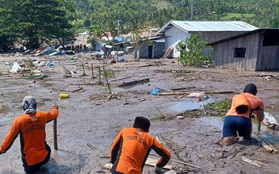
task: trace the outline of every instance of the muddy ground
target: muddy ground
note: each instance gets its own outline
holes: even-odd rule
[[[56,63],[53,67],[45,66],[40,68],[48,77],[41,79],[28,76],[9,75],[5,72],[11,69],[13,61],[17,58],[19,60],[26,59],[26,56],[20,57],[1,55],[0,95],[0,141],[1,143],[9,130],[13,120],[22,113],[21,102],[24,96],[29,95],[35,96],[39,105],[37,110],[49,110],[54,103],[58,104],[60,111],[58,122],[58,151],[54,150],[53,144],[53,122],[47,124],[47,141],[53,151],[50,162],[44,168],[42,173],[72,174],[79,173],[84,174],[109,173],[109,170],[103,168],[104,164],[109,163],[109,155],[110,147],[117,134],[123,127],[132,126],[134,118],[138,116],[145,116],[152,120],[150,134],[157,136],[162,143],[171,151],[173,160],[169,163],[177,173],[251,173],[255,174],[270,173],[279,173],[279,156],[275,153],[268,153],[260,144],[260,140],[253,134],[251,141],[244,141],[240,140],[235,144],[229,147],[221,147],[219,143],[221,138],[223,114],[216,117],[207,117],[206,112],[198,117],[186,116],[182,119],[177,117],[181,111],[198,108],[207,101],[219,101],[231,97],[236,93],[240,93],[246,84],[252,82],[258,86],[258,96],[263,99],[267,109],[274,117],[278,118],[278,72],[252,72],[207,68],[199,69],[179,67],[176,59],[166,59],[159,65],[152,60],[141,59],[140,62],[135,62],[131,56],[124,55],[126,62],[119,62],[112,64],[103,64],[102,60],[93,59],[90,55],[81,53],[74,56],[63,56],[50,58],[44,57],[29,57],[36,60]],[[11,173],[16,174],[23,173],[20,150],[19,137],[5,154],[0,155],[0,173],[6,174]],[[187,99],[187,94],[198,91],[231,91],[235,93],[213,94],[208,94],[209,100],[198,102],[195,98]],[[262,126],[261,135],[278,149],[279,137],[277,131],[271,131]],[[103,74],[100,80],[96,66],[105,66],[113,95],[111,95]],[[185,89],[174,91],[186,94],[174,95],[150,95],[152,90],[157,88],[166,93],[173,89]],[[117,86],[122,83],[149,78],[149,82],[123,88]],[[256,159],[266,164],[261,167],[257,167],[242,161],[243,156],[249,159]],[[65,71],[61,64],[74,73],[71,77],[65,78]],[[58,100],[60,93],[69,93],[71,98]],[[153,167],[145,166],[143,174],[153,173]],[[199,169],[182,164],[176,161],[185,162],[200,168]],[[264,74],[271,74],[276,77],[259,77]],[[95,78],[92,78],[91,64],[93,64],[93,74]],[[82,69],[82,64],[85,64],[85,75]],[[156,160],[157,156],[150,156]]]

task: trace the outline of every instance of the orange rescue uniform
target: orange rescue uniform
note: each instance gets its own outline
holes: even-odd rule
[[[264,105],[262,100],[256,96],[250,93],[243,93],[238,95],[237,95],[233,97],[232,101],[232,105],[230,109],[227,113],[226,116],[242,116],[248,118],[250,118],[251,111],[256,110],[260,110],[264,109]],[[243,114],[238,114],[236,111],[236,107],[242,104],[243,104],[244,104],[249,106],[249,110],[245,113]],[[244,98],[245,97],[247,98]]]
[[[20,137],[21,149],[23,161],[26,161],[27,165],[31,166],[41,162],[45,159],[49,152],[46,149],[46,145],[45,141],[46,137],[45,127],[46,123],[58,117],[59,112],[57,106],[53,106],[51,112],[37,112],[33,114],[24,114],[19,117],[15,119],[13,123],[9,133],[5,138],[0,148],[0,153],[5,153],[12,145],[19,133]]]
[[[112,171],[120,172],[126,174],[141,174],[146,160],[152,148],[158,155],[162,156],[159,160],[156,165],[158,167],[162,167],[166,165],[171,157],[171,153],[155,138],[146,132],[145,132],[138,128],[124,128],[117,136],[111,148],[111,161],[113,164]]]

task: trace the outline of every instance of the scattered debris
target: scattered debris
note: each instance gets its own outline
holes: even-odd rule
[[[140,84],[146,83],[150,81],[150,79],[148,78],[145,79],[137,80],[130,82],[125,82],[122,84],[117,86],[119,87],[123,87],[135,85]]]
[[[260,167],[260,169],[263,165],[267,166],[269,166],[257,160],[252,160],[247,158],[243,156],[242,157],[242,161],[243,161],[252,165],[257,166],[255,167]]]
[[[262,122],[264,125],[273,130],[279,130],[279,126],[278,123],[274,117],[270,114],[266,112],[264,114],[264,118]]]
[[[18,73],[21,69],[21,68],[18,63],[19,62],[14,62],[14,63],[11,70],[9,71],[12,73]]]
[[[155,167],[158,161],[157,159],[153,159],[148,157],[145,163],[145,165],[150,166],[151,166]],[[109,169],[110,170],[112,168],[113,164],[111,163],[106,163],[104,166],[105,169]],[[170,165],[166,165],[162,168],[165,169],[170,170],[174,168]]]
[[[70,97],[70,94],[65,93],[61,93],[58,98],[61,99],[66,99]]]
[[[261,140],[261,144],[268,152],[273,153],[273,152],[276,153],[278,152],[273,145],[272,145],[268,142],[255,132],[253,131],[254,134]]]

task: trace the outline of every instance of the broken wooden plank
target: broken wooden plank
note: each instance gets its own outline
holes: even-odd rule
[[[234,93],[232,90],[226,90],[222,91],[223,90],[219,91],[203,91],[207,94],[221,94]]]
[[[200,167],[195,165],[192,165],[192,164],[177,160],[171,158],[170,161],[185,165],[199,169],[200,169]],[[150,153],[150,155],[158,157],[161,157],[158,155]]]
[[[197,87],[182,87],[178,88],[174,88],[170,89],[172,91],[186,90],[188,90],[196,88]]]
[[[146,79],[137,80],[129,82],[125,82],[122,84],[117,86],[119,87],[123,87],[135,85],[140,84],[146,83],[150,81],[150,79],[148,78],[144,78]]]
[[[170,95],[188,95],[194,92],[166,92],[164,93],[160,93],[156,94],[159,96]],[[199,93],[212,94],[222,94],[233,93],[233,91],[230,91],[226,90],[224,91],[198,91],[195,93]]]
[[[243,156],[242,157],[242,161],[243,161],[252,165],[257,166],[255,167],[260,167],[261,169],[262,165],[257,162],[257,161],[249,159]]]
[[[277,149],[274,149],[276,148],[264,139],[265,138],[260,137],[260,135],[259,135],[255,132],[253,131],[254,134],[261,140],[261,144],[268,152],[272,153],[273,152],[278,153]]]
[[[145,165],[150,166],[151,166],[155,167],[158,161],[158,160],[150,158],[147,158],[146,163],[145,161]],[[106,163],[104,166],[105,169],[111,169],[113,165],[112,163]],[[166,165],[162,168],[164,169],[171,170],[173,167],[170,165]]]
[[[157,95],[159,96],[172,95],[188,95],[191,93],[189,92],[166,92],[162,93],[158,93]]]

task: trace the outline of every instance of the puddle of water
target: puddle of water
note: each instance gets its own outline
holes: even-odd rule
[[[261,131],[257,133],[268,142],[272,144],[278,151],[279,149],[279,132],[278,130],[274,130],[270,129],[263,124],[261,124]],[[205,117],[199,118],[200,120],[206,124],[214,126],[222,130],[224,121],[224,117],[214,117],[210,116],[212,117]],[[253,130],[256,131],[257,127],[257,122],[254,118],[252,123],[253,125]],[[278,115],[272,115],[272,114],[268,112],[264,112],[266,113],[264,114],[271,115],[277,120],[275,121],[279,121],[278,119]],[[279,112],[275,110],[277,112],[272,112],[275,113],[279,113]],[[255,138],[255,135],[251,135],[254,136]]]
[[[177,102],[169,108],[172,110],[176,112],[182,112],[188,110],[198,109],[202,109],[204,106],[205,105],[211,102],[214,102],[214,100],[210,98],[204,101],[202,101],[198,102],[195,98],[188,98],[182,101]]]

